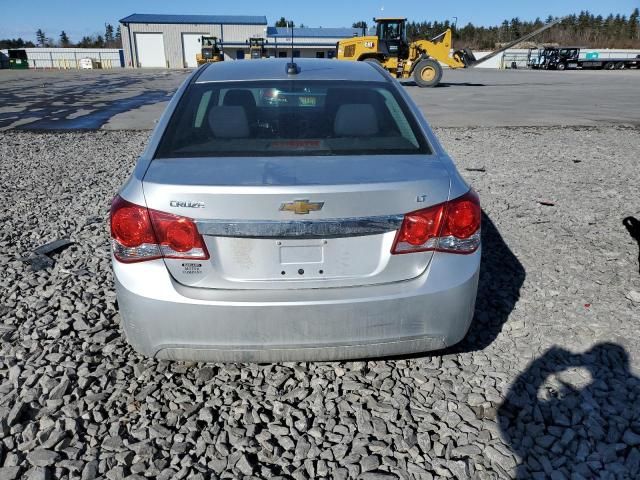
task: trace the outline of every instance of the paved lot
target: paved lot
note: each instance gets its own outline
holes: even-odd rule
[[[407,88],[434,126],[528,126],[626,124],[637,125],[640,120],[640,97],[637,93],[640,85],[640,70],[616,71],[585,71],[555,72],[543,71],[470,69],[445,71],[442,86],[432,89],[421,89],[409,84]],[[18,71],[0,70],[0,130],[15,127],[27,129],[151,129],[173,92],[185,77],[187,71],[50,71]]]
[[[627,124],[640,125],[640,70],[614,71],[546,71],[471,69],[467,70],[450,70],[445,72],[441,86],[433,89],[422,89],[418,87],[409,87],[412,96],[435,126],[461,127],[466,126],[526,126]]]
[[[112,282],[107,221],[109,200],[132,168],[148,137],[149,131],[34,132],[15,130],[0,132],[0,171],[4,202],[0,214],[0,478],[110,479],[315,478],[380,480],[450,478],[640,478],[640,223],[640,219],[638,151],[640,129],[599,118],[590,126],[483,127],[499,110],[470,127],[439,127],[436,132],[471,184],[479,191],[483,204],[483,261],[474,322],[468,337],[454,349],[429,355],[361,362],[258,364],[202,364],[160,362],[138,356],[122,339]],[[434,96],[427,109],[432,120],[463,121],[479,104],[459,104],[460,113],[434,114],[448,105],[440,95],[477,90],[484,95],[471,102],[503,102],[503,88],[452,86],[426,91],[408,87],[421,103]],[[172,72],[159,79],[145,71],[133,87],[120,73],[95,74],[95,81],[127,90],[133,99],[152,83],[157,92],[169,92],[184,74]],[[67,236],[76,243],[55,256],[54,267],[35,272],[21,259],[42,243]],[[625,91],[630,105],[636,101],[623,82],[640,72],[601,72],[621,80],[612,95],[635,125],[640,115],[620,100]],[[66,85],[62,80],[50,88],[82,103],[91,85]],[[487,72],[487,79],[531,78],[539,72]],[[567,123],[579,124],[600,113],[583,112]],[[28,101],[47,109],[51,101],[33,94]],[[15,79],[1,90],[13,89],[15,105],[20,83]],[[54,126],[53,114],[45,112],[37,119]],[[153,117],[151,102],[136,122]],[[101,103],[117,102],[113,94],[101,93]],[[547,101],[534,95],[531,104]]]
[[[138,71],[22,71],[0,70],[0,130],[14,128],[41,130],[75,130],[104,128],[152,130],[155,121],[161,114],[174,91],[187,75],[187,71],[150,70]]]

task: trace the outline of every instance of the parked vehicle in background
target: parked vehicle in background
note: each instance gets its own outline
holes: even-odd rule
[[[265,46],[268,42],[264,38],[258,37],[252,37],[247,40],[249,46],[250,58],[252,59],[267,58],[267,52]]]
[[[375,35],[367,35],[363,29],[363,35],[351,37],[339,41],[336,47],[338,60],[365,61],[378,64],[396,78],[401,79],[412,78],[419,87],[434,87],[439,84],[443,73],[441,63],[453,69],[474,67],[494,57],[515,45],[539,34],[560,22],[560,18],[533,31],[514,41],[509,42],[480,59],[476,59],[472,51],[467,48],[451,51],[453,47],[453,30],[449,28],[430,40],[424,39],[409,41],[407,34],[407,18],[373,18],[376,25]]]
[[[528,64],[531,68],[538,69],[560,70],[573,69],[602,69],[611,70],[615,69],[636,68],[640,68],[640,54],[633,58],[600,58],[598,52],[591,51],[582,56],[580,53],[586,49],[579,47],[545,47],[536,51],[530,50],[530,59]]]
[[[9,69],[29,69],[29,64],[27,55],[26,50],[22,49],[8,49],[9,63]]]
[[[82,69],[90,69],[99,68],[99,63],[94,60],[94,59],[87,57],[79,59],[79,68]]]
[[[478,197],[465,183],[411,98],[381,67],[369,63],[306,59],[268,59],[258,62],[227,62],[200,67],[186,80],[167,107],[133,173],[112,202],[111,217],[114,274],[123,328],[130,343],[143,354],[167,359],[241,361],[328,360],[412,353],[444,348],[463,339],[473,318],[479,270],[481,212]]]
[[[202,36],[200,40],[201,46],[201,52],[196,55],[196,60],[198,65],[202,65],[208,63],[212,63],[224,61],[224,55],[221,49],[220,43],[217,37],[211,36]]]

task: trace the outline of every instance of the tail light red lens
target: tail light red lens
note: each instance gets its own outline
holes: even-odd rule
[[[116,240],[125,247],[134,247],[145,243],[155,244],[155,239],[146,208],[135,205],[125,201],[117,196],[112,204],[111,215],[111,232],[112,238]]]
[[[129,202],[116,195],[112,203],[111,210],[111,227],[112,245],[115,258],[122,262],[128,263],[163,258],[196,259],[205,260],[209,258],[202,236],[198,233],[196,225],[191,219],[153,210]]]
[[[392,250],[392,254],[397,254],[435,250],[445,252],[467,254],[476,251],[480,244],[481,210],[478,195],[471,190],[464,195],[453,200],[424,209],[406,214],[401,227],[396,236]]]
[[[198,233],[196,225],[191,219],[149,209],[149,211],[154,230],[157,237],[162,254],[166,258],[173,258],[208,259],[209,257],[202,236]]]

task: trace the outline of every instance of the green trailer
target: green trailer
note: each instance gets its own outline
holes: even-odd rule
[[[9,69],[28,69],[29,65],[26,50],[22,49],[8,49],[9,61]]]

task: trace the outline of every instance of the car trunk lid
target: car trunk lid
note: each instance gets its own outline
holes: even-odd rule
[[[236,289],[316,288],[367,285],[400,281],[416,277],[426,270],[432,255],[431,251],[405,255],[390,255],[393,240],[405,213],[446,201],[449,193],[449,175],[443,164],[433,155],[390,156],[252,157],[157,159],[151,162],[142,183],[148,208],[194,218],[211,257],[206,261],[164,260],[175,281],[194,287]]]

